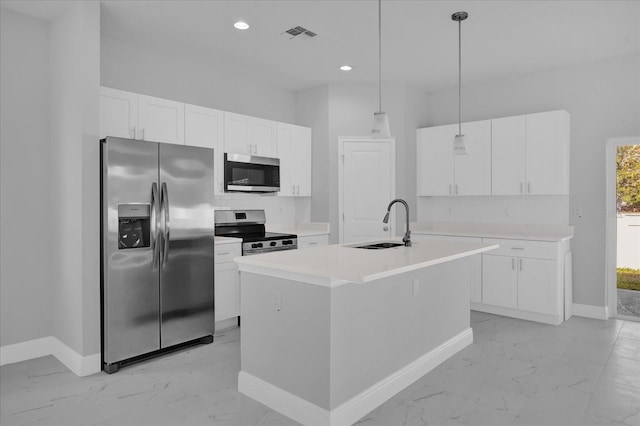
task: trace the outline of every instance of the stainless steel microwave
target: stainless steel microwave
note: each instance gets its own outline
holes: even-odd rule
[[[224,153],[224,192],[257,192],[261,193],[276,192],[280,191],[280,160],[276,158],[254,156]]]

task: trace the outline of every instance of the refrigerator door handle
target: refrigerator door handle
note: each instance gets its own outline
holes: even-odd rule
[[[152,183],[151,200],[151,222],[153,227],[150,233],[151,235],[151,247],[153,255],[152,266],[154,270],[158,268],[160,253],[161,240],[158,213],[160,200],[157,183]]]
[[[168,262],[169,251],[170,231],[169,201],[167,185],[163,181],[161,188],[161,207],[164,212],[164,245],[163,258],[162,262],[163,266]]]

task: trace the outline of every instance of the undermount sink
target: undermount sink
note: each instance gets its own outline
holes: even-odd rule
[[[369,249],[373,250],[386,249],[400,246],[404,246],[404,243],[390,242],[379,242],[381,243],[377,243],[364,245],[353,246],[353,248]]]

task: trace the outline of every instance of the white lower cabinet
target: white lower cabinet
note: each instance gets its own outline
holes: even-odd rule
[[[309,247],[321,246],[328,245],[329,241],[329,237],[325,233],[325,235],[300,236],[298,236],[297,241],[298,249]]]
[[[214,301],[215,309],[215,320],[216,322],[231,318],[240,316],[240,300],[239,273],[237,264],[233,260],[234,257],[241,256],[241,247],[240,243],[235,243],[231,244],[223,244],[215,246],[215,272],[214,279],[215,297]]]
[[[488,253],[482,254],[482,301],[472,305],[472,309],[530,320],[558,324],[564,319],[564,299],[565,289],[572,284],[565,282],[565,256],[569,251],[569,242],[551,242],[486,239],[482,242],[493,244],[499,244],[500,248]]]
[[[482,298],[482,262],[481,255],[470,256],[470,302],[481,302]],[[414,233],[411,237],[412,240],[418,242],[428,240],[442,240],[468,242],[474,242],[481,243],[482,239],[478,237],[450,236],[440,235],[418,234]]]
[[[487,253],[470,257],[470,293],[471,309],[484,312],[553,324],[558,324],[568,317],[565,312],[565,298],[571,298],[571,274],[565,274],[565,269],[572,266],[565,264],[570,257],[570,244],[568,240],[558,242],[503,239],[412,233],[412,240],[417,243],[428,240],[440,240],[474,242],[482,242],[488,244],[498,244],[499,248]]]

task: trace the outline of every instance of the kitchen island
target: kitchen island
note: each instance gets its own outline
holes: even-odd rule
[[[415,242],[411,248],[402,246],[379,250],[357,249],[354,244],[326,246],[236,258],[241,274],[241,310],[243,318],[241,336],[241,368],[238,387],[240,392],[306,425],[345,425],[353,423],[422,376],[473,341],[470,325],[469,288],[470,267],[469,256],[495,249],[498,245],[444,241]]]

